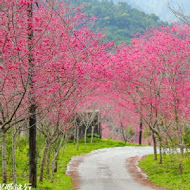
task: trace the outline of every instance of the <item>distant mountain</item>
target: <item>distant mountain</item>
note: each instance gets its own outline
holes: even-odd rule
[[[190,0],[112,0],[116,3],[117,2],[126,2],[134,8],[136,8],[148,14],[154,14],[158,16],[161,20],[166,21],[178,21],[178,20],[175,16],[169,9],[168,7],[168,3],[170,3],[171,7],[175,8],[176,10],[180,6],[184,12],[184,13],[189,15],[190,1]]]
[[[113,0],[73,0],[74,5],[75,4],[80,2],[82,4],[88,3],[88,5],[84,10],[85,14],[90,16],[95,15],[98,19],[95,24],[94,29],[100,30],[104,27],[103,33],[106,34],[106,41],[111,41],[113,40],[116,44],[120,44],[121,42],[130,43],[131,40],[134,34],[139,33],[141,33],[148,28],[157,27],[161,25],[167,25],[167,23],[162,21],[160,21],[159,17],[153,14],[146,14],[143,12],[131,7],[128,3],[124,2],[122,2],[114,3]],[[72,2],[72,0],[69,1]]]

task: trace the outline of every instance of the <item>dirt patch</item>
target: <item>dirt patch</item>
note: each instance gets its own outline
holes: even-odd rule
[[[136,157],[132,157],[126,160],[127,166],[127,168],[131,175],[132,175],[136,182],[141,183],[141,184],[152,188],[156,190],[167,190],[166,188],[157,186],[152,182],[146,178],[149,177],[145,174],[143,170],[138,167],[139,160],[142,159],[143,159],[143,157],[135,156]]]
[[[78,190],[80,186],[79,179],[79,174],[77,169],[82,162],[85,156],[86,155],[81,155],[83,156],[79,156],[72,158],[72,159],[68,166],[67,165],[67,170],[66,174],[70,176],[72,178],[74,186],[74,190]]]

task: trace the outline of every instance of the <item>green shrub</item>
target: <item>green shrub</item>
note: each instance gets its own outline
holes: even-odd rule
[[[93,133],[93,137],[100,138],[100,135],[96,133]],[[92,135],[92,133],[88,133],[87,136],[87,137],[91,137]]]

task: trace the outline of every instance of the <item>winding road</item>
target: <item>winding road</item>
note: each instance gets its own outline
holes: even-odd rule
[[[93,151],[85,156],[74,157],[69,164],[67,170],[68,175],[71,171],[75,170],[78,174],[79,179],[78,180],[79,184],[78,190],[151,190],[152,188],[144,186],[141,184],[137,183],[130,173],[126,165],[126,160],[132,157],[137,156],[142,156],[153,153],[152,147],[118,147],[114,148],[109,148]],[[76,167],[72,167],[73,164],[80,160],[80,164]]]

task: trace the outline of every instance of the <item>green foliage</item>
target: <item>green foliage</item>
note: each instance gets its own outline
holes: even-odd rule
[[[94,133],[93,132],[93,137],[100,138],[100,135],[96,133]],[[90,132],[89,134],[88,132],[87,137],[91,137],[92,135]]]
[[[146,138],[151,136],[151,131],[148,126],[146,126],[144,132],[143,133],[143,137]]]
[[[184,138],[184,142],[187,148],[190,149],[190,129],[186,128]]]
[[[134,135],[135,134],[133,130],[134,129],[133,126],[128,125],[126,131],[127,139]]]
[[[72,143],[72,141],[68,143],[63,153],[63,147],[61,148],[58,160],[58,170],[54,177],[54,182],[50,182],[50,174],[47,174],[45,169],[44,172],[44,182],[38,182],[38,186],[37,190],[73,190],[72,179],[65,174],[68,162],[70,161],[72,157],[88,153],[92,151],[92,150],[96,150],[101,148],[116,147],[127,146],[125,145],[131,146],[135,146],[134,144],[126,143],[114,140],[97,138],[95,137],[92,144],[90,142],[90,138],[87,138],[87,145],[85,148],[84,139],[80,139],[79,149],[77,152],[77,145]],[[28,139],[18,136],[16,139],[16,153],[17,175],[17,184],[28,184],[28,175],[29,171],[28,164]],[[8,177],[8,183],[13,183],[12,169],[13,165],[12,156],[12,134],[10,131],[7,135],[7,145],[8,149],[7,155],[8,161],[7,165]],[[37,152],[38,154],[37,158],[38,168],[38,176],[39,174],[40,164],[44,146],[44,137],[38,133],[37,140]],[[50,168],[51,166],[51,162],[53,157],[53,153],[51,153],[50,158]],[[2,155],[0,158],[0,162],[2,162]],[[2,176],[0,174],[0,181],[2,180]],[[0,165],[0,170],[2,170],[2,165]],[[0,155],[2,150],[0,146]]]
[[[111,41],[113,40],[117,45],[121,42],[129,43],[132,38],[132,34],[133,35],[137,33],[141,33],[148,28],[152,28],[153,26],[157,27],[161,25],[167,25],[167,23],[160,21],[159,17],[153,14],[148,14],[150,15],[145,14],[145,13],[133,8],[125,2],[121,2],[115,3],[114,4],[112,0],[101,0],[103,1],[95,0],[80,0],[79,2],[83,4],[88,3],[88,5],[86,9],[84,9],[84,13],[88,15],[95,15],[98,19],[96,23],[95,24],[95,29],[105,28],[103,32],[103,33],[107,35],[107,41]]]
[[[141,160],[139,165],[145,172],[148,176],[148,180],[149,179],[155,183],[156,185],[165,187],[169,189],[170,190],[189,190],[190,188],[190,172],[189,174],[190,168],[190,162],[189,155],[186,155],[183,160],[183,173],[181,176],[178,171],[179,163],[176,161],[180,159],[180,155],[175,154],[177,155],[171,154],[173,155],[164,155],[164,159],[163,164],[158,164],[158,161],[154,161],[153,159],[153,155],[149,155],[147,156],[142,160]]]

